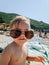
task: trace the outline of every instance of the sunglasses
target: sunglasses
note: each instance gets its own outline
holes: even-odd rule
[[[10,36],[13,38],[18,38],[22,33],[22,31],[18,29],[14,30],[10,30]],[[24,31],[24,34],[27,39],[31,39],[34,35],[33,31],[31,30],[29,31]]]

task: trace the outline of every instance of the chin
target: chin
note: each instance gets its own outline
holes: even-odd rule
[[[21,45],[22,45],[26,42],[24,41],[18,41],[16,42],[15,40],[16,44]]]
[[[27,41],[20,41],[20,44],[23,44]]]

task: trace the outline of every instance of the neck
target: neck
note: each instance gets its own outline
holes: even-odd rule
[[[23,45],[20,45],[14,41],[13,42],[17,47],[22,48]]]

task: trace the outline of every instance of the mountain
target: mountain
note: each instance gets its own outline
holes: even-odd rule
[[[33,28],[34,26],[34,29],[49,29],[49,24],[42,22],[44,21],[39,21],[31,19],[30,18],[31,22],[31,27]]]
[[[10,23],[10,19],[11,20],[16,16],[18,16],[18,14],[10,13],[0,12],[0,20],[1,18],[4,22],[5,23],[9,24]]]
[[[0,12],[0,23],[3,23],[10,24],[10,19],[11,21],[14,17],[19,15],[20,14],[10,13]],[[44,21],[39,21],[29,18],[31,21],[30,26],[31,24],[31,28],[38,29],[43,29],[41,30],[45,29],[49,29],[49,24],[42,22]]]

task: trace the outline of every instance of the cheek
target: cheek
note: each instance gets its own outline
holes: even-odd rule
[[[15,42],[19,41],[17,40],[19,39],[14,39]]]

